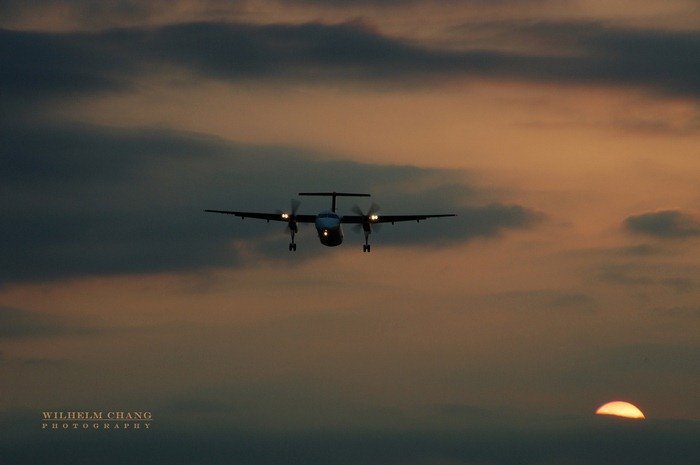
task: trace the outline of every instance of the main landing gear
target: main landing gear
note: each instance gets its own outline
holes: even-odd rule
[[[296,231],[294,229],[290,229],[291,233],[291,241],[289,245],[289,251],[296,251],[297,247],[297,246],[294,240],[295,235]]]
[[[296,251],[295,235],[298,231],[298,225],[296,219],[296,213],[300,204],[300,202],[292,198],[291,203],[291,214],[281,212],[281,219],[287,221],[288,221],[287,228],[291,236],[291,241],[289,245],[289,251]]]
[[[369,242],[368,244],[369,233],[370,235],[370,230],[367,229],[369,228],[365,228],[364,231],[365,240],[365,244],[363,246],[363,252],[367,252],[367,253],[371,252],[371,248]]]

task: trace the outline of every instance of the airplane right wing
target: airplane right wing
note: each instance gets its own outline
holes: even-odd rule
[[[370,215],[366,216],[360,215],[351,215],[343,216],[341,220],[342,223],[350,223],[361,224],[367,222],[371,224],[382,223],[390,223],[410,221],[416,221],[418,222],[429,218],[444,217],[453,217],[457,215],[453,214],[445,214],[423,215],[380,215]]]

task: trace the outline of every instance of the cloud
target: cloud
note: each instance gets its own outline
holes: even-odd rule
[[[649,244],[640,244],[638,245],[630,246],[626,246],[618,248],[612,249],[607,249],[603,252],[607,254],[614,254],[623,256],[642,257],[646,257],[662,253],[664,251],[656,247]]]
[[[695,275],[698,271],[692,267],[681,267],[677,266],[669,267],[667,264],[639,262],[641,263],[610,263],[602,266],[598,277],[603,281],[619,285],[630,286],[645,287],[656,285],[671,288],[679,292],[688,292],[696,287],[696,282],[692,279],[681,274]]]
[[[187,464],[199,465],[231,463],[262,464],[294,463],[315,464],[395,464],[418,463],[430,465],[449,463],[479,463],[496,465],[569,463],[573,464],[628,465],[643,463],[663,463],[669,465],[696,463],[700,458],[697,440],[700,426],[695,422],[659,421],[632,422],[608,418],[575,419],[578,421],[551,421],[546,427],[456,428],[387,431],[383,429],[361,429],[355,428],[284,431],[250,430],[224,422],[217,422],[215,427],[207,420],[191,423],[180,421],[176,425],[154,412],[153,430],[147,431],[127,431],[120,434],[97,434],[91,431],[42,431],[31,423],[37,412],[15,412],[0,417],[3,427],[14,425],[12,438],[0,439],[6,461],[30,465],[44,463],[49,452],[55,465],[98,462],[106,465],[133,462]],[[21,429],[15,425],[32,425]]]
[[[289,207],[289,198],[304,190],[341,190],[370,192],[388,210],[399,205],[411,213],[458,213],[459,217],[401,226],[386,226],[382,233],[383,244],[451,244],[477,237],[494,237],[506,230],[526,227],[534,223],[540,215],[520,205],[482,202],[477,191],[463,181],[464,175],[458,171],[323,160],[316,154],[291,148],[237,144],[197,134],[155,129],[120,130],[87,125],[31,125],[1,124],[0,129],[3,144],[0,148],[0,189],[5,201],[0,209],[0,221],[9,226],[0,232],[0,250],[5,264],[0,271],[0,282],[49,279],[94,274],[137,273],[186,270],[222,266],[238,266],[244,263],[232,243],[273,256],[285,251],[287,239],[282,236],[283,226],[202,212],[206,209],[237,209],[272,212]],[[315,213],[328,207],[327,199],[305,200],[300,213]],[[352,204],[340,202],[341,212],[348,212]],[[316,242],[313,231],[301,231],[310,240]],[[451,186],[448,192],[436,186],[446,183]]]
[[[0,306],[0,340],[14,338],[40,337],[67,334],[82,334],[94,331],[92,330],[78,326],[68,321],[53,315],[11,307],[4,306]]]
[[[651,244],[642,243],[637,245],[613,247],[599,247],[574,249],[565,253],[566,256],[578,258],[601,258],[606,259],[612,257],[639,260],[646,258],[651,258],[657,256],[668,256],[675,253],[673,250],[662,247],[658,244],[651,245]]]
[[[432,213],[455,213],[458,217],[426,220],[419,223],[412,222],[398,223],[394,225],[382,225],[380,230],[373,233],[372,240],[377,243],[402,244],[421,244],[425,246],[442,246],[462,242],[466,239],[481,237],[497,237],[507,230],[526,228],[534,225],[543,218],[542,214],[520,205],[512,205],[496,203],[472,206],[461,206],[452,199],[442,199],[446,206],[440,206],[440,200],[436,199],[432,207],[425,207],[419,212]],[[414,204],[411,196],[405,196],[404,206],[407,214]]]
[[[700,221],[690,215],[679,210],[663,210],[658,211],[629,216],[624,221],[624,225],[627,230],[631,232],[644,234],[662,238],[683,238],[700,236]]]
[[[575,291],[538,289],[533,290],[504,292],[486,295],[485,302],[490,305],[496,304],[501,308],[523,312],[545,312],[550,315],[559,314],[565,315],[580,314],[584,315],[595,312],[599,306],[596,300],[587,293]]]
[[[671,318],[689,319],[700,318],[700,306],[676,306],[672,307],[662,308],[657,308],[652,311],[652,314],[666,317]]]
[[[693,383],[700,370],[696,362],[697,358],[698,344],[693,342],[685,344],[681,342],[654,343],[639,340],[633,343],[609,346],[600,341],[585,345],[578,346],[576,351],[569,354],[562,360],[549,366],[546,374],[541,373],[527,384],[532,388],[535,384],[540,389],[551,389],[553,383],[560,389],[568,393],[566,397],[570,399],[574,392],[593,403],[615,395],[639,400],[643,411],[649,413],[648,418],[658,416],[663,409],[662,404],[675,397],[676,387]],[[675,412],[688,412],[697,410],[697,402],[681,401]],[[622,325],[613,325],[617,340],[621,339],[627,329]],[[659,318],[653,318],[654,324],[670,323]],[[684,394],[689,401],[692,395]],[[674,380],[670,385],[668,380]]]
[[[258,8],[248,0],[208,0],[204,2],[196,0],[178,0],[174,1],[154,0],[111,0],[107,2],[96,2],[88,0],[37,0],[30,2],[19,0],[5,0],[0,5],[0,17],[2,23],[10,26],[26,24],[30,18],[51,16],[55,20],[60,19],[59,25],[78,25],[91,28],[129,24],[161,24],[165,21],[176,22],[181,18],[177,13],[190,18],[230,18],[250,16],[251,12],[265,8]],[[424,3],[432,6],[433,2],[424,0],[275,0],[278,9],[290,6],[297,8],[302,4],[309,7],[309,13],[317,15],[318,7],[327,7],[352,10],[356,7],[374,7],[401,10],[407,6]],[[449,0],[441,3],[443,7],[457,7],[467,4],[483,7],[492,5],[497,7],[544,3],[549,0]],[[13,30],[17,27],[7,27]]]
[[[699,346],[695,345],[647,344],[639,344],[615,347],[603,350],[598,354],[601,367],[606,367],[609,371],[619,373],[627,373],[635,371],[643,371],[656,374],[700,374],[700,366],[696,363]]]
[[[17,32],[0,29],[0,56],[3,66],[0,76],[1,101],[5,107],[6,115],[13,115],[24,110],[27,105],[49,98],[68,97],[81,93],[124,90],[130,85],[127,76],[134,73],[133,60],[126,58],[126,50],[119,50],[118,46],[110,46],[103,41],[91,42],[89,37],[80,35],[31,33]]]
[[[153,28],[126,28],[99,32],[55,33],[0,31],[0,57],[4,65],[0,80],[3,100],[17,104],[55,96],[64,97],[76,92],[114,91],[129,89],[142,75],[172,74],[174,66],[210,78],[232,81],[265,79],[284,82],[347,83],[393,88],[397,85],[430,85],[447,79],[477,77],[563,84],[639,86],[662,92],[697,97],[700,93],[700,68],[693,52],[700,47],[700,35],[696,32],[618,28],[590,22],[562,23],[508,24],[516,31],[509,40],[520,45],[523,34],[537,39],[543,48],[511,53],[484,44],[481,48],[459,51],[422,46],[408,39],[386,36],[359,21],[337,24],[308,23],[258,25],[243,23],[202,22],[177,24]],[[505,27],[486,23],[483,27]]]

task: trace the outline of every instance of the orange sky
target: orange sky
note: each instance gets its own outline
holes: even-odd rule
[[[149,226],[147,214],[137,221],[127,215],[131,207],[145,202],[176,216],[159,233],[167,243],[187,222],[221,234],[220,251],[233,259],[170,265],[163,257],[144,255],[142,266],[104,264],[100,244],[62,237],[76,256],[94,257],[97,265],[62,266],[64,248],[39,256],[43,236],[63,231],[60,216],[41,234],[26,226],[19,254],[0,288],[0,320],[7,328],[0,336],[0,410],[38,411],[47,408],[105,408],[117,404],[187,416],[172,406],[183,400],[218,405],[244,425],[271,429],[348,425],[473,425],[473,417],[441,417],[443,406],[477,407],[497,416],[507,411],[516,423],[532,415],[584,417],[610,399],[632,399],[650,419],[697,421],[700,417],[698,354],[700,347],[700,217],[698,184],[700,129],[696,62],[690,61],[683,87],[611,69],[611,77],[553,79],[545,70],[488,71],[482,74],[422,69],[405,78],[351,54],[346,68],[307,58],[280,64],[273,74],[240,78],[230,72],[231,63],[181,61],[176,49],[153,52],[176,57],[159,61],[142,51],[109,42],[118,70],[87,60],[84,66],[127,84],[120,89],[17,92],[19,104],[29,109],[17,121],[87,132],[163,134],[229,147],[211,158],[244,178],[283,204],[251,203],[257,193],[232,184],[229,195],[204,154],[192,153],[183,166],[158,157],[134,178],[134,190],[117,199],[95,187],[95,198],[107,202],[104,211],[126,235]],[[600,41],[623,47],[663,36],[668,43],[698,43],[698,5],[692,1],[594,2],[412,2],[372,6],[364,2],[345,7],[315,2],[150,2],[146,12],[105,8],[85,9],[83,3],[65,1],[26,7],[10,2],[0,25],[12,34],[32,33],[75,50],[102,43],[112,27],[143,34],[165,25],[222,22],[254,27],[324,25],[334,31],[350,20],[347,33],[393,41],[386,54],[405,45],[418,57],[435,52],[434,62],[476,50],[547,57],[561,52],[582,60],[600,51],[584,47]],[[481,234],[465,232],[432,242],[431,233],[457,227],[447,219],[385,227],[372,237],[372,254],[360,253],[361,235],[346,230],[346,242],[338,249],[322,248],[310,227],[299,232],[300,259],[290,259],[281,225],[203,215],[202,208],[277,210],[301,190],[347,189],[328,185],[326,162],[341,160],[390,173],[405,165],[423,169],[412,193],[409,178],[375,183],[383,213],[511,205],[524,207],[533,221]],[[69,217],[84,199],[45,180],[20,179],[11,194],[41,204],[41,196]],[[270,147],[280,156],[309,161],[310,186],[277,171]],[[124,162],[98,168],[94,186],[134,161],[151,160],[150,148],[137,139]],[[466,192],[443,200],[427,187],[454,186]],[[239,156],[227,144],[241,144],[251,173],[237,173]],[[176,240],[175,249],[196,257],[201,243]],[[302,204],[303,213],[314,213],[326,204],[311,198]],[[56,33],[87,32],[65,46]],[[72,181],[90,191],[92,171]],[[45,65],[62,71],[64,56]],[[111,251],[105,260],[120,261],[119,252]]]

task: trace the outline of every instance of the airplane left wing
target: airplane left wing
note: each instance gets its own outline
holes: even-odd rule
[[[269,221],[276,221],[289,222],[292,216],[291,214],[285,213],[271,213],[249,212],[214,210],[205,210],[205,212],[209,212],[234,215],[243,218],[241,219],[248,218],[261,219]],[[316,219],[316,215],[293,215],[294,220],[299,223],[314,223]]]

